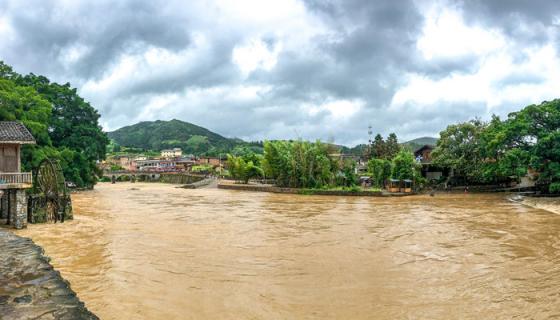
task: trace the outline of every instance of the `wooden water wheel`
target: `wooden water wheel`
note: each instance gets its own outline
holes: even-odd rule
[[[52,160],[47,158],[41,162],[35,173],[35,192],[37,193],[45,199],[44,207],[46,211],[47,221],[54,221],[55,223],[58,221],[64,222],[65,214],[68,203],[68,191],[62,170],[58,161]]]

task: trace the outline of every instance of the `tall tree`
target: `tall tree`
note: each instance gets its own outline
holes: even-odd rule
[[[390,161],[382,159],[370,159],[368,162],[368,173],[371,175],[374,186],[381,188],[384,187],[386,180],[390,178],[392,169],[392,165]]]
[[[374,140],[372,144],[372,154],[374,158],[385,158],[386,150],[386,145],[384,140],[381,134],[377,134],[374,138]]]
[[[386,141],[385,153],[385,157],[383,158],[390,160],[396,156],[400,150],[400,145],[399,145],[397,137],[395,133],[390,133]]]
[[[484,161],[480,136],[487,125],[479,120],[472,120],[472,121],[451,125],[441,132],[436,147],[432,153],[432,162],[436,165],[444,167],[452,168],[457,174],[462,175],[470,182],[483,182],[482,170]]]
[[[546,101],[538,105],[531,105],[526,107],[518,112],[510,113],[507,119],[502,121],[495,116],[482,136],[483,138],[485,155],[489,158],[487,171],[488,175],[515,177],[520,177],[526,174],[529,168],[537,172],[539,182],[547,186],[551,192],[558,192],[560,184],[560,100]]]
[[[392,167],[392,178],[402,180],[407,179],[414,180],[420,176],[416,172],[418,169],[418,165],[415,161],[414,156],[410,151],[402,150],[394,157]]]
[[[276,184],[284,187],[307,188],[319,188],[333,184],[335,176],[339,173],[347,177],[346,173],[352,171],[347,167],[347,163],[340,163],[329,157],[329,146],[318,141],[314,143],[302,141],[267,141],[264,145],[264,153],[263,166],[268,176],[276,180]],[[354,181],[346,177],[344,181]]]
[[[38,145],[32,146],[25,146],[23,150],[23,164],[25,170],[30,170],[38,165],[40,161],[46,157],[56,158],[60,160],[67,179],[74,182],[81,187],[92,186],[96,181],[96,161],[104,158],[108,140],[98,123],[99,115],[95,109],[81,98],[69,84],[63,85],[52,83],[45,77],[33,75],[22,76],[13,71],[9,66],[0,61],[0,120],[18,120],[23,122],[35,137]]]

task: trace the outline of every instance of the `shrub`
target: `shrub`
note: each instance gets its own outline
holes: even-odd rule
[[[560,182],[554,182],[549,185],[549,192],[552,193],[560,193]]]

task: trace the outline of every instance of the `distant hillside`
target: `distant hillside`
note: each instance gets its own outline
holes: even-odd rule
[[[413,151],[425,145],[430,145],[435,146],[438,140],[437,138],[429,137],[421,137],[405,142],[401,144],[406,147]]]
[[[108,132],[108,136],[118,144],[122,146],[138,148],[158,151],[164,149],[177,147],[182,148],[185,153],[189,153],[200,154],[208,152],[214,153],[219,151],[228,149],[240,142],[238,142],[224,137],[205,128],[186,122],[174,119],[170,121],[165,121],[141,122],[134,125],[124,127],[112,132]]]

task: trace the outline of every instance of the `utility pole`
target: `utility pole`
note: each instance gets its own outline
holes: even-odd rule
[[[373,134],[371,123],[368,127],[368,150],[367,159],[368,161],[371,157],[371,147],[373,142],[372,138],[372,134]]]

